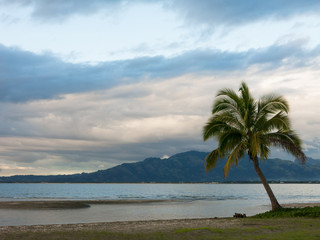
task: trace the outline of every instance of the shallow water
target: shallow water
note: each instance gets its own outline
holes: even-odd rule
[[[73,200],[93,200],[114,199],[118,200],[127,199],[152,199],[175,200],[177,201],[148,203],[109,205],[93,205],[89,208],[79,209],[47,210],[22,210],[0,209],[0,225],[26,225],[41,224],[103,222],[165,219],[221,217],[231,217],[235,212],[244,213],[251,215],[269,210],[269,200],[261,184],[0,184],[0,201],[41,200],[39,199],[56,200],[62,199]],[[316,202],[320,202],[320,191],[319,184],[272,184],[271,186],[280,203]]]

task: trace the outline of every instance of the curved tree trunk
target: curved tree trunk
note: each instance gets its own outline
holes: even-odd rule
[[[272,210],[275,210],[281,208],[281,207],[273,193],[273,192],[268,183],[266,179],[259,166],[259,161],[257,157],[256,157],[253,159],[250,157],[253,162],[255,170],[260,178],[261,181],[269,197],[271,202]]]

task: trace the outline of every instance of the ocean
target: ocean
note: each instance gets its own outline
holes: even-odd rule
[[[235,213],[245,213],[249,216],[270,210],[269,199],[262,184],[0,184],[0,201],[70,200],[171,200],[162,202],[140,203],[126,203],[114,205],[93,205],[89,208],[79,209],[50,209],[34,210],[0,209],[0,226],[21,225],[48,224],[84,223],[93,222],[103,222],[149,220],[195,218],[230,217]],[[320,189],[319,184],[270,184],[280,204],[289,203],[307,203],[320,202]]]

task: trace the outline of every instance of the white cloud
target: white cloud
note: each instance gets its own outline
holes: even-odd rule
[[[203,143],[201,135],[202,127],[210,116],[211,105],[218,90],[225,87],[236,89],[242,80],[246,80],[255,97],[259,97],[272,91],[285,96],[291,105],[291,115],[294,127],[304,139],[309,140],[315,138],[320,130],[320,124],[315,123],[310,125],[310,121],[320,118],[320,113],[314,110],[319,98],[320,87],[317,82],[320,72],[309,68],[297,70],[282,70],[265,72],[261,73],[255,69],[235,72],[222,76],[218,74],[212,76],[202,75],[187,75],[155,82],[146,80],[138,83],[92,92],[62,95],[60,99],[34,101],[26,103],[5,104],[10,110],[0,119],[4,129],[16,129],[0,139],[0,159],[7,165],[9,161],[13,164],[19,163],[18,167],[23,167],[26,163],[31,169],[25,172],[36,172],[45,164],[52,166],[52,172],[78,172],[99,170],[102,166],[109,167],[121,162],[142,160],[146,157],[153,156],[160,157],[165,152],[170,155],[175,153],[193,149],[209,151],[213,142]],[[306,76],[309,85],[305,86]],[[7,172],[3,168],[2,175]]]

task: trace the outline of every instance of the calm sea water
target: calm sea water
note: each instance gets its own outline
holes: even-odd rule
[[[162,202],[142,204],[98,205],[93,205],[89,208],[82,209],[62,210],[16,210],[0,209],[0,225],[20,225],[43,224],[66,223],[105,222],[118,221],[147,220],[185,218],[230,217],[236,212],[243,213],[251,215],[269,210],[269,199],[262,185],[260,184],[0,184],[0,201],[43,200],[70,200],[145,199],[178,200],[171,202]],[[280,203],[297,203],[320,202],[320,184],[270,184],[273,190]]]

